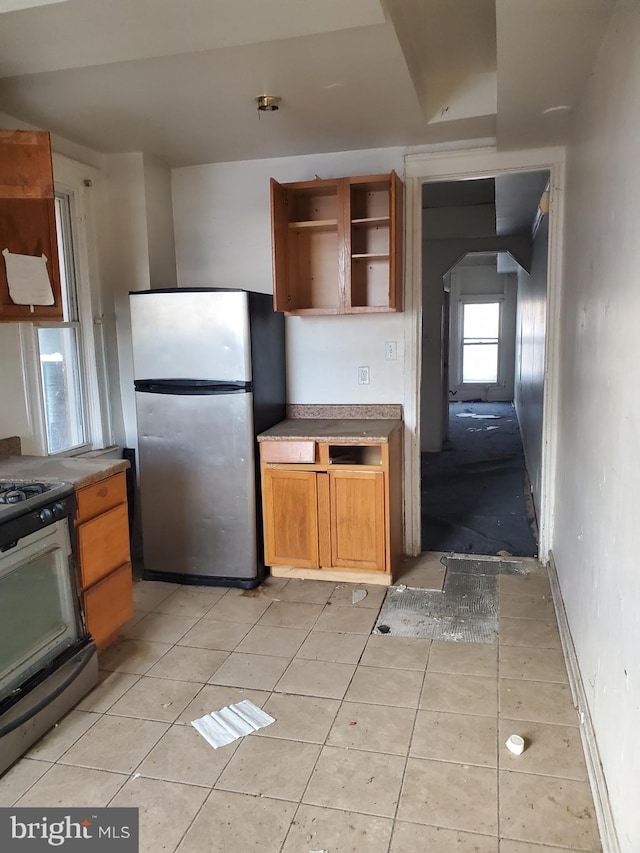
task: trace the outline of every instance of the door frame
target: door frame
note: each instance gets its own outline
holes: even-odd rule
[[[565,179],[565,147],[553,147],[516,151],[497,151],[494,146],[451,151],[438,151],[409,154],[405,156],[406,202],[405,258],[406,265],[404,327],[405,335],[405,376],[404,399],[405,439],[404,477],[405,489],[405,552],[414,555],[421,552],[420,436],[420,407],[422,356],[422,184],[433,181],[450,181],[488,177],[517,172],[550,171],[550,197],[547,302],[547,330],[545,361],[541,498],[539,525],[539,560],[546,564],[552,546],[554,515],[554,479],[557,449],[558,395],[560,360],[560,317],[563,247]]]

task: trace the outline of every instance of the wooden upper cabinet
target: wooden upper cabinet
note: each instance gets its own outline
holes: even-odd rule
[[[402,227],[403,187],[395,172],[381,175],[281,184],[271,179],[272,242],[274,289],[274,309],[290,314],[334,314],[402,311]]]
[[[46,264],[54,299],[54,304],[29,306],[14,303],[10,297],[4,257],[0,254],[0,321],[25,321],[37,319],[62,320],[63,315],[56,229],[52,160],[49,133],[41,132],[0,130],[0,252],[6,249],[13,253],[47,258]]]

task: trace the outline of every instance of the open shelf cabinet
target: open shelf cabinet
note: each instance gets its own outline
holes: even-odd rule
[[[402,310],[402,286],[403,186],[394,171],[389,174],[281,184],[271,179],[271,197],[274,299],[274,309],[290,314],[330,314],[365,313]]]

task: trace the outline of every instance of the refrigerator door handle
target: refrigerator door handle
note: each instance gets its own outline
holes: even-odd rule
[[[184,395],[213,395],[243,393],[252,392],[252,382],[229,382],[210,380],[164,379],[147,379],[145,380],[136,380],[134,384],[135,390],[141,392],[155,394]]]

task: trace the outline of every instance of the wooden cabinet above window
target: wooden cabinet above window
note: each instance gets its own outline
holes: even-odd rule
[[[6,249],[11,253],[46,258],[46,266],[53,295],[53,305],[28,305],[16,304],[10,297],[5,259],[0,253],[0,321],[26,321],[38,319],[63,320],[56,226],[52,160],[49,134],[45,132],[17,131],[0,130],[0,252]]]
[[[395,172],[387,174],[283,184],[271,179],[272,249],[273,253],[274,309],[292,315],[390,312],[402,310],[403,186]]]

